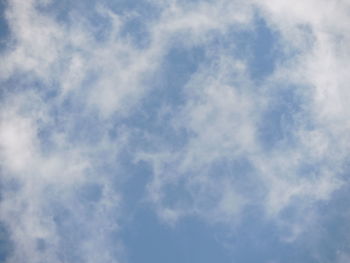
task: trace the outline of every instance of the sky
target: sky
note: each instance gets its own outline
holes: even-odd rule
[[[350,170],[350,110],[348,106],[350,97],[350,2],[346,0],[311,0],[303,1],[269,0],[0,0],[0,262],[9,263],[319,263],[350,263],[350,183],[348,177]]]

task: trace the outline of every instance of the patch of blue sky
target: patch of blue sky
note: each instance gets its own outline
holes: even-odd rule
[[[7,227],[1,222],[0,223],[0,262],[5,262],[11,253],[13,249],[13,244],[10,238],[10,235]]]
[[[82,106],[78,107],[76,104],[74,106],[67,103],[60,104],[53,100],[52,101],[51,107],[47,110],[49,114],[49,121],[45,118],[37,121],[38,125],[37,135],[39,139],[41,151],[45,154],[53,153],[61,147],[56,140],[58,134],[64,134],[70,145],[70,147],[85,145],[95,145],[101,141],[105,134],[106,125],[105,122],[101,121],[95,112],[87,111]]]
[[[143,162],[135,164],[129,163],[133,168],[127,168],[126,171],[132,171],[131,175],[122,188],[125,190],[124,199],[124,206],[126,210],[131,212],[125,221],[123,219],[122,238],[125,244],[129,262],[179,262],[212,262],[216,260],[220,260],[220,262],[230,262],[239,255],[231,255],[231,248],[225,248],[225,240],[217,237],[222,231],[222,226],[218,225],[208,225],[195,216],[188,216],[180,221],[175,226],[170,226],[159,220],[154,213],[152,207],[146,200],[141,198],[145,192],[152,170],[148,163]],[[165,207],[172,209],[190,209],[194,202],[198,202],[194,188],[188,185],[185,180],[187,180],[197,172],[193,171],[182,176],[182,179],[176,180],[164,186],[162,204]],[[253,185],[247,182],[255,179],[247,178],[252,168],[247,161],[242,159],[231,162],[225,162],[221,161],[212,167],[210,171],[210,176],[215,177],[214,181],[218,181],[223,177],[233,173],[237,182],[237,186],[242,191],[246,191],[246,194],[254,192]],[[200,205],[205,207],[210,210],[219,197],[215,193],[207,191],[204,197],[205,202]],[[169,166],[165,171],[168,177],[172,177],[172,173],[176,173],[176,167]],[[244,253],[251,254],[246,246],[245,251],[239,251],[240,254]],[[126,161],[131,160],[126,157]],[[196,189],[200,191],[206,189]],[[246,237],[242,235],[242,240]]]
[[[3,175],[0,179],[0,200],[3,200],[3,196],[4,194],[13,193],[19,190],[21,186],[21,183],[17,180],[13,178],[4,178],[4,176]],[[0,166],[0,174],[3,174],[4,172],[2,168]]]
[[[196,169],[194,168],[182,173],[178,169],[179,163],[167,165],[164,171],[167,177],[167,181],[161,190],[162,198],[162,206],[176,210],[195,211],[194,206],[209,213],[219,204],[222,197],[223,192],[217,189],[227,186],[236,194],[251,201],[255,202],[264,198],[265,190],[259,177],[257,177],[257,172],[251,162],[245,156],[239,156],[234,159],[226,158],[217,159],[207,164],[206,168]],[[212,183],[206,184],[201,184],[202,178],[206,178]]]
[[[81,22],[89,26],[90,34],[99,42],[103,42],[109,39],[116,39],[120,37],[126,38],[137,47],[141,48],[146,46],[149,42],[149,33],[147,29],[147,25],[160,14],[160,10],[150,1],[137,0],[97,1],[93,0],[83,1],[69,1],[65,0],[63,1],[53,1],[48,4],[39,5],[37,8],[41,11],[52,16],[62,25],[69,27]],[[108,10],[122,18],[123,22],[120,35],[111,36],[112,25],[112,20],[105,11]]]
[[[146,143],[136,143],[136,145],[131,144],[130,147],[125,148],[118,156],[118,168],[121,173],[115,180],[120,184],[117,186],[123,194],[123,202],[122,206],[125,213],[125,218],[134,217],[134,214],[140,213],[140,210],[151,210],[147,213],[152,213],[153,208],[150,201],[147,197],[150,190],[153,191],[149,187],[154,174],[153,168],[150,163],[142,160],[137,160],[137,156],[134,154],[140,151],[148,151],[152,152],[160,146],[151,147]],[[177,168],[178,163],[170,163],[166,165],[165,164],[164,175],[170,180],[160,188],[160,195],[162,196],[161,205],[170,209],[190,209],[194,204],[196,198],[186,182],[191,176],[191,173],[179,174]],[[156,139],[155,143],[159,143],[160,141]],[[141,137],[141,141],[146,139]],[[177,152],[175,148],[173,152]],[[138,224],[142,224],[141,220]]]
[[[151,150],[146,144],[145,137],[150,136],[166,144],[175,150],[184,145],[188,136],[187,132],[182,129],[176,129],[173,125],[172,121],[174,116],[184,105],[186,101],[185,87],[188,82],[201,64],[205,59],[204,51],[202,47],[187,47],[180,46],[171,48],[165,56],[158,70],[143,84],[149,86],[150,90],[149,94],[141,99],[140,103],[135,108],[131,114],[122,119],[116,118],[116,128],[120,125],[124,125],[135,130],[137,136],[133,138],[135,142],[139,141],[142,145]],[[151,140],[150,143],[152,144],[155,142]]]
[[[237,58],[241,59],[247,63],[247,69],[252,81],[258,86],[262,83],[262,81],[273,73],[278,63],[287,58],[279,40],[281,36],[265,23],[267,22],[257,14],[255,14],[252,27],[242,29],[237,31],[233,26],[233,34],[230,40],[234,42],[234,53]]]
[[[349,201],[349,194],[348,196],[349,187],[347,186],[334,192],[331,200],[324,202],[320,201],[312,204],[307,204],[303,203],[304,207],[300,212],[302,199],[295,197],[290,206],[286,208],[281,212],[280,216],[285,225],[277,228],[279,237],[279,244],[288,247],[290,252],[280,254],[281,262],[283,254],[294,255],[293,260],[285,262],[311,262],[315,263],[320,262],[337,262],[339,254],[349,250],[348,239],[347,234],[349,230],[347,223],[348,214],[346,208]],[[285,242],[280,239],[290,235],[291,228],[289,226],[296,223],[302,225],[308,224],[307,230],[302,232],[297,239],[290,242]],[[318,217],[312,223],[308,222],[308,214]]]
[[[143,161],[135,161],[133,153],[127,151],[123,151],[120,156],[118,160],[120,165],[120,170],[126,175],[118,182],[121,182],[122,187],[119,186],[121,190],[123,197],[122,209],[125,211],[125,216],[121,220],[123,222],[128,220],[136,214],[141,209],[148,203],[145,197],[147,194],[147,186],[152,176],[152,168],[147,162]]]
[[[136,47],[141,49],[147,47],[150,43],[151,39],[150,36],[149,27],[148,29],[147,24],[144,20],[144,18],[139,15],[134,15],[134,17],[129,18],[127,22],[124,23],[121,33],[121,36],[125,38]]]
[[[78,199],[82,201],[80,202],[87,203],[92,203],[100,201],[101,197],[102,199],[103,189],[103,185],[102,185],[98,183],[93,183],[89,182],[84,184],[77,190]]]
[[[162,197],[161,202],[161,206],[175,211],[180,210],[185,210],[183,211],[189,210],[193,207],[196,201],[196,193],[190,189],[187,181],[190,180],[191,176],[190,174],[185,174],[175,180],[170,179],[168,183],[162,187],[161,193]],[[172,171],[170,168],[166,170],[166,176],[169,177],[176,176],[176,171]],[[208,203],[206,205],[210,206],[211,204],[215,202],[214,198],[208,194],[208,200],[207,198]]]
[[[194,218],[189,218],[180,222],[172,227],[161,222],[151,210],[145,207],[137,212],[130,221],[128,225],[124,225],[121,234],[126,247],[126,257],[130,263],[153,262],[185,262],[183,263],[202,262],[204,263],[209,262],[232,262],[228,252],[220,243],[216,238],[215,231],[202,222]]]
[[[0,81],[1,86],[0,91],[0,101],[10,97],[19,93],[25,93],[23,92],[31,93],[29,92],[36,93],[47,93],[50,88],[46,86],[37,78],[31,73],[26,72],[22,72],[16,71],[8,79]]]
[[[95,25],[98,21],[101,26],[106,26],[105,20],[100,17],[96,11],[96,9],[98,2],[94,0],[80,1],[81,0],[75,1],[64,0],[62,1],[53,1],[37,3],[35,7],[39,12],[45,14],[49,14],[53,18],[57,20],[61,25],[68,25],[72,22],[77,18],[79,19],[84,17],[85,21],[83,22],[95,22]]]
[[[209,225],[195,217],[187,217],[173,226],[164,224],[153,214],[151,209],[147,209],[146,205],[137,211],[126,225],[123,225],[123,229],[121,234],[127,249],[126,254],[130,263],[147,262],[179,262],[233,262],[260,262],[264,263],[273,262],[300,262],[317,263],[317,259],[309,255],[306,248],[297,243],[293,244],[282,241],[279,230],[274,223],[272,223],[262,217],[263,212],[256,206],[246,210],[245,215],[238,226],[229,231],[221,225]]]
[[[305,247],[300,246],[300,242],[292,243],[286,242],[281,239],[281,228],[276,227],[275,223],[270,221],[262,215],[265,213],[261,210],[261,207],[255,205],[247,207],[238,227],[229,232],[222,232],[220,236],[222,244],[230,253],[231,258],[239,262],[262,262],[266,263],[271,262],[284,262],[288,263],[297,262],[301,262],[316,263]]]
[[[160,17],[160,11],[159,7],[149,1],[129,1],[123,0],[121,1],[116,1],[112,7],[116,12],[118,14],[125,16],[125,22],[122,28],[121,32],[121,36],[126,38],[132,42],[136,48],[143,48],[149,45],[151,40],[150,37],[149,26],[156,21],[154,20]]]
[[[325,260],[325,262],[333,262],[336,260],[340,253],[345,253],[350,250],[348,233],[350,229],[348,223],[348,213],[347,209],[350,199],[349,194],[349,185],[346,185],[333,194],[333,198],[329,201],[325,202],[319,202],[313,209],[317,210],[317,215],[319,215],[317,224],[313,226],[317,231],[313,231],[310,235],[305,234],[305,242],[311,249],[314,255],[316,255],[318,260]]]
[[[298,87],[294,86],[284,87],[274,91],[268,98],[268,104],[266,108],[262,113],[262,117],[258,126],[258,137],[264,150],[272,150],[281,147],[290,147],[296,144],[297,140],[295,132],[304,125],[305,121],[304,121],[307,117],[307,113],[304,109],[305,102],[298,92]]]
[[[1,0],[0,3],[0,53],[4,51],[8,46],[8,41],[10,34],[10,32],[8,24],[5,17],[5,9],[7,5],[7,1],[5,0]]]
[[[83,110],[71,111],[68,118],[71,117],[71,114],[75,114],[74,121],[70,119],[65,119],[69,114],[60,113],[60,117],[57,121],[57,127],[63,127],[64,132],[71,145],[93,145],[99,143],[103,138],[105,133],[106,127],[106,123],[99,119],[98,115],[94,112],[86,111]],[[55,129],[56,127],[51,127]]]
[[[231,182],[235,192],[251,200],[261,200],[263,197],[265,189],[262,186],[261,179],[257,176],[257,172],[254,166],[250,160],[249,161],[249,156],[237,156],[235,159],[227,158],[220,159],[213,162],[208,170],[209,177],[216,178],[212,181],[220,181],[220,178],[229,178],[229,182]]]
[[[250,35],[248,42],[251,43],[252,54],[248,64],[249,64],[250,73],[253,80],[257,80],[257,83],[271,74],[275,69],[277,64],[283,57],[283,53],[281,49],[282,48],[279,43],[279,36],[277,32],[272,31],[272,29],[266,25],[266,22],[261,17],[256,17],[255,27],[254,33]]]
[[[206,41],[198,46],[203,48],[206,59],[207,66],[215,66],[217,55],[224,54],[226,58],[230,58],[236,61],[241,61],[247,65],[246,69],[253,88],[257,91],[262,89],[263,81],[273,74],[279,63],[292,58],[297,54],[289,50],[285,51],[280,40],[280,35],[267,25],[264,19],[257,14],[254,18],[251,26],[240,26],[234,25],[230,26],[223,32],[213,30],[208,32]],[[247,85],[242,85],[242,78],[235,76],[236,72],[231,72],[230,83],[237,89],[248,89]]]

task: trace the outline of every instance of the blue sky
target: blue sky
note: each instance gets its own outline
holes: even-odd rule
[[[349,218],[349,145],[350,113],[348,106],[350,28],[349,17],[350,6],[347,0],[312,0],[295,3],[285,0],[190,0],[79,0],[75,1],[37,0],[1,0],[0,6],[0,263],[162,263],[166,262],[201,263],[346,263],[350,261]]]

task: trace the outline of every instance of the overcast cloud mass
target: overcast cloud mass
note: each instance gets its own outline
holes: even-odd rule
[[[350,263],[350,184],[349,180],[350,134],[350,2],[346,0],[105,0],[0,0],[0,262],[9,263],[304,263]]]

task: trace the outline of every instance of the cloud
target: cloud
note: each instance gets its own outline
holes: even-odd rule
[[[303,10],[311,10],[311,3],[292,5],[286,1],[271,3],[253,1],[252,6],[267,24],[269,28],[281,36],[281,51],[286,57],[260,87],[253,82],[245,70],[248,66],[233,53],[229,54],[226,48],[216,49],[216,55],[207,54],[207,64],[201,66],[191,79],[184,89],[186,103],[174,117],[175,129],[184,129],[188,135],[185,144],[180,150],[168,151],[145,158],[153,162],[155,177],[149,187],[150,195],[158,207],[160,215],[171,222],[183,216],[196,214],[207,217],[219,207],[228,213],[238,205],[242,210],[247,203],[254,204],[258,203],[265,208],[266,215],[277,222],[282,220],[280,215],[298,199],[300,211],[318,201],[330,199],[333,193],[343,185],[343,179],[340,175],[346,162],[348,147],[345,141],[334,141],[335,138],[346,138],[347,116],[345,104],[340,100],[347,98],[345,86],[341,83],[347,83],[347,76],[341,72],[347,67],[342,59],[347,57],[344,45],[346,37],[347,19],[340,21],[334,19],[338,13],[342,18],[348,4],[340,1],[332,4],[320,3],[320,12],[308,12]],[[223,173],[215,168],[217,162],[224,162],[233,164],[242,158],[247,160],[253,175],[252,183],[260,194],[258,198],[237,192],[240,182],[234,179],[238,174],[245,173],[238,168]],[[184,203],[181,197],[177,204],[167,205],[166,198],[169,185],[178,185],[179,180],[184,185],[183,189],[191,198],[191,202]],[[259,134],[271,125],[278,125],[284,132],[280,140],[274,138],[275,147],[264,148],[265,138]],[[273,102],[285,92],[296,98],[288,112],[286,104],[278,108]],[[232,201],[232,206],[220,206],[229,195],[238,195],[237,202]],[[265,114],[270,111],[290,120],[287,124]],[[212,207],[197,207],[203,198],[208,205],[208,196],[212,196]],[[234,44],[235,38],[220,30],[219,37],[222,39],[229,38]],[[229,187],[223,188],[221,184],[222,179]],[[216,222],[214,218],[209,216],[209,222]],[[325,11],[331,9],[331,15]],[[231,25],[227,21],[227,29]],[[228,219],[228,225],[233,220]],[[243,213],[236,213],[237,217]]]
[[[95,157],[101,155],[104,150],[103,143],[99,143],[100,147],[93,150],[82,146],[71,146],[66,137],[53,134],[53,145],[48,152],[42,148],[39,130],[48,124],[43,120],[39,121],[40,114],[27,105],[36,101],[27,94],[25,102],[18,100],[2,107],[1,130],[1,151],[2,183],[1,220],[10,230],[11,239],[14,244],[14,250],[7,262],[19,262],[30,259],[30,263],[45,260],[52,262],[61,262],[66,257],[68,261],[81,260],[88,262],[97,258],[102,262],[115,262],[115,257],[110,256],[110,252],[118,248],[117,240],[114,247],[110,247],[109,237],[118,229],[117,216],[113,211],[118,211],[120,200],[118,193],[111,188],[106,178],[101,172],[99,177],[90,176],[101,161]],[[26,104],[32,112],[22,111]],[[114,150],[109,149],[109,154],[113,155]],[[67,240],[71,240],[76,244],[69,244]],[[44,110],[43,104],[39,109]],[[106,156],[103,161],[108,162]]]
[[[111,143],[108,136],[107,124],[98,117],[95,121],[91,116],[90,106],[80,102],[80,97],[97,96],[87,89],[87,95],[80,96],[81,88],[89,75],[99,69],[97,81],[111,90],[113,77],[107,74],[106,67],[117,67],[106,60],[111,53],[120,53],[121,45],[105,43],[103,48],[97,49],[97,42],[90,37],[89,28],[85,28],[80,24],[67,28],[39,10],[40,2],[30,1],[23,4],[18,1],[10,1],[6,13],[7,20],[12,32],[8,48],[2,53],[1,74],[4,95],[1,110],[1,166],[2,180],[1,221],[8,229],[13,248],[9,254],[6,262],[39,262],[43,261],[58,262],[118,262],[121,256],[121,246],[117,238],[119,210],[121,197],[111,184],[114,174],[106,174],[100,167],[117,166],[113,161],[126,138],[122,134]],[[103,108],[105,102],[95,99],[100,115],[107,116],[110,109],[117,110],[121,101],[112,101],[107,109]],[[87,127],[83,128],[75,124],[84,119]],[[121,90],[126,92],[117,95],[123,97],[129,91]]]
[[[349,113],[347,107],[349,78],[347,72],[349,57],[349,4],[345,1],[314,1],[294,3],[287,1],[163,1],[157,0],[141,1],[133,7],[116,8],[113,3],[92,1],[89,10],[82,4],[69,4],[60,11],[55,1],[28,1],[10,0],[4,13],[10,30],[5,50],[1,51],[0,78],[2,87],[1,96],[0,162],[2,178],[0,220],[7,227],[14,246],[7,262],[42,262],[121,262],[124,258],[123,244],[118,234],[124,211],[123,181],[128,180],[129,172],[122,164],[122,158],[130,158],[132,163],[145,160],[153,169],[147,184],[147,196],[141,197],[150,203],[163,221],[173,225],[187,217],[198,217],[208,224],[221,224],[230,229],[238,226],[252,207],[262,212],[262,220],[273,222],[285,241],[294,242],[320,217],[318,204],[332,200],[334,194],[347,183],[343,176],[347,172]],[[251,61],[261,59],[254,53],[251,36],[258,33],[261,22],[277,43],[272,53],[263,54],[275,62],[273,68],[262,78],[255,76]],[[188,71],[164,66],[173,64],[174,55],[179,57],[179,68],[187,69],[181,59],[195,63]],[[174,83],[163,82],[165,72],[174,76]],[[202,56],[186,60],[190,56],[196,51]],[[148,14],[142,9],[154,10]]]

